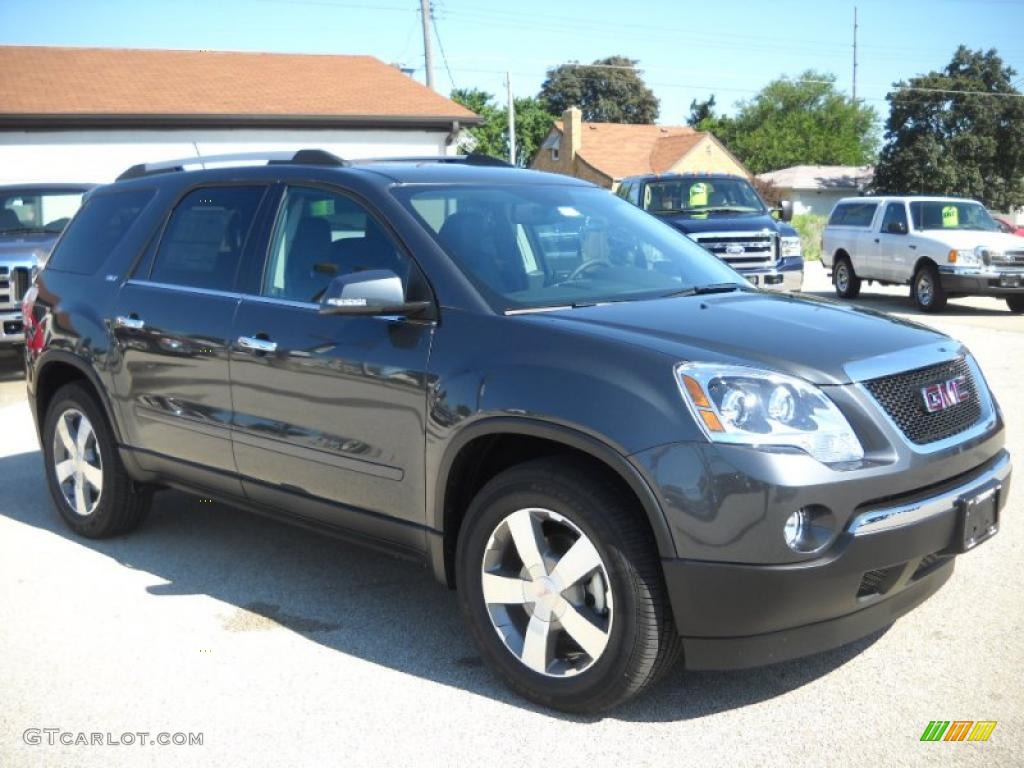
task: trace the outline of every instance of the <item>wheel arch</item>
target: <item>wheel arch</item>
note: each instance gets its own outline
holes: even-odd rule
[[[47,410],[54,396],[59,389],[67,384],[77,381],[85,384],[102,408],[118,444],[122,443],[121,432],[105,390],[96,372],[74,355],[58,350],[48,351],[35,365],[34,384],[34,413],[37,429],[41,440],[41,433]]]
[[[428,537],[428,553],[435,578],[454,588],[454,555],[460,527],[470,501],[480,487],[499,472],[526,460],[548,455],[576,455],[588,461],[594,468],[613,472],[612,476],[639,504],[650,527],[661,557],[675,557],[674,545],[665,515],[650,484],[627,456],[598,438],[573,428],[533,419],[498,417],[479,421],[462,429],[448,444],[438,467],[434,495],[427,519],[432,532]]]

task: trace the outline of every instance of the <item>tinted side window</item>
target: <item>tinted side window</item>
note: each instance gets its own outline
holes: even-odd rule
[[[277,298],[307,302],[317,301],[333,277],[360,271],[387,269],[399,275],[407,285],[410,274],[410,261],[398,248],[373,217],[359,204],[346,196],[312,188],[293,187],[287,190],[276,227],[263,280],[262,295]]]
[[[199,288],[229,290],[234,286],[237,267],[258,206],[265,187],[207,187],[194,190],[183,198],[172,214],[159,246],[150,278],[154,281]]]
[[[640,203],[640,199],[639,196],[641,185],[640,183],[633,183],[630,187],[626,196],[627,201],[639,207]]]
[[[849,203],[837,207],[829,221],[829,225],[839,225],[865,227],[870,226],[878,206],[878,203]],[[843,217],[837,220],[837,215]],[[839,209],[843,209],[841,213]]]
[[[849,206],[848,204],[839,204],[834,208],[827,225],[839,225],[844,223],[845,216],[848,210]]]
[[[94,195],[90,197],[68,228],[48,262],[48,268],[86,275],[94,274],[112,251],[120,242],[153,195],[153,190],[131,190]]]
[[[903,203],[889,203],[886,208],[881,227],[881,232],[888,232],[890,225],[894,223],[902,225],[902,232],[907,232],[907,220],[906,209]]]

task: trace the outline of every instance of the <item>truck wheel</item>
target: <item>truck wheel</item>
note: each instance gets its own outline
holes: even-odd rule
[[[64,520],[76,533],[91,538],[104,538],[127,532],[135,528],[149,509],[152,494],[149,488],[137,486],[128,476],[121,462],[111,429],[101,408],[89,391],[81,385],[72,383],[63,387],[55,393],[45,417],[42,439],[42,450],[48,485],[55,504]]]
[[[862,283],[861,278],[856,276],[851,262],[848,257],[842,256],[835,259],[833,278],[836,293],[840,298],[851,299],[855,298],[859,295]]]
[[[503,472],[486,484],[471,503],[461,527],[456,556],[456,574],[461,608],[484,660],[516,692],[541,705],[576,713],[595,713],[616,706],[650,686],[678,657],[682,645],[672,619],[653,536],[636,503],[588,467],[570,457],[531,461]]]
[[[1014,296],[1009,296],[1005,299],[1008,307],[1011,312],[1017,314],[1024,313],[1024,295],[1018,295]]]
[[[911,296],[922,311],[931,313],[941,311],[946,305],[948,296],[946,292],[942,286],[937,269],[933,263],[925,262],[919,266],[914,275],[911,290]]]

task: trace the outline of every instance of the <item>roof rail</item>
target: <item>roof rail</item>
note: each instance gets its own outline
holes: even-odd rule
[[[264,162],[268,164],[287,164],[318,165],[338,167],[350,165],[347,161],[321,149],[304,149],[294,152],[256,152],[201,156],[139,164],[132,166],[119,175],[115,181],[122,181],[164,173],[183,171],[190,167],[198,167],[204,169],[211,165],[248,163],[253,162]]]
[[[452,164],[459,164],[500,167],[514,167],[507,161],[488,155],[480,153],[471,153],[466,155],[414,156],[378,157],[353,159],[352,164],[356,165],[395,162],[406,162]]]

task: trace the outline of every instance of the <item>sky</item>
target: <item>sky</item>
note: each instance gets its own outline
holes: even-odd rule
[[[684,123],[691,101],[714,93],[720,109],[728,113],[776,76],[796,76],[808,69],[835,74],[840,90],[851,92],[854,5],[859,10],[857,95],[886,115],[885,95],[893,82],[946,66],[958,44],[984,49],[995,48],[1024,82],[1024,0],[703,0],[617,0],[520,0],[509,4],[464,0],[435,0],[435,87],[446,95],[453,86],[483,88],[505,102],[505,73],[509,72],[515,96],[536,95],[548,68],[569,61],[589,62],[615,53],[637,59],[646,81],[661,101],[660,123]],[[0,0],[0,44],[64,45],[314,53],[365,54],[415,69],[415,78],[425,79],[418,0],[41,0]]]

